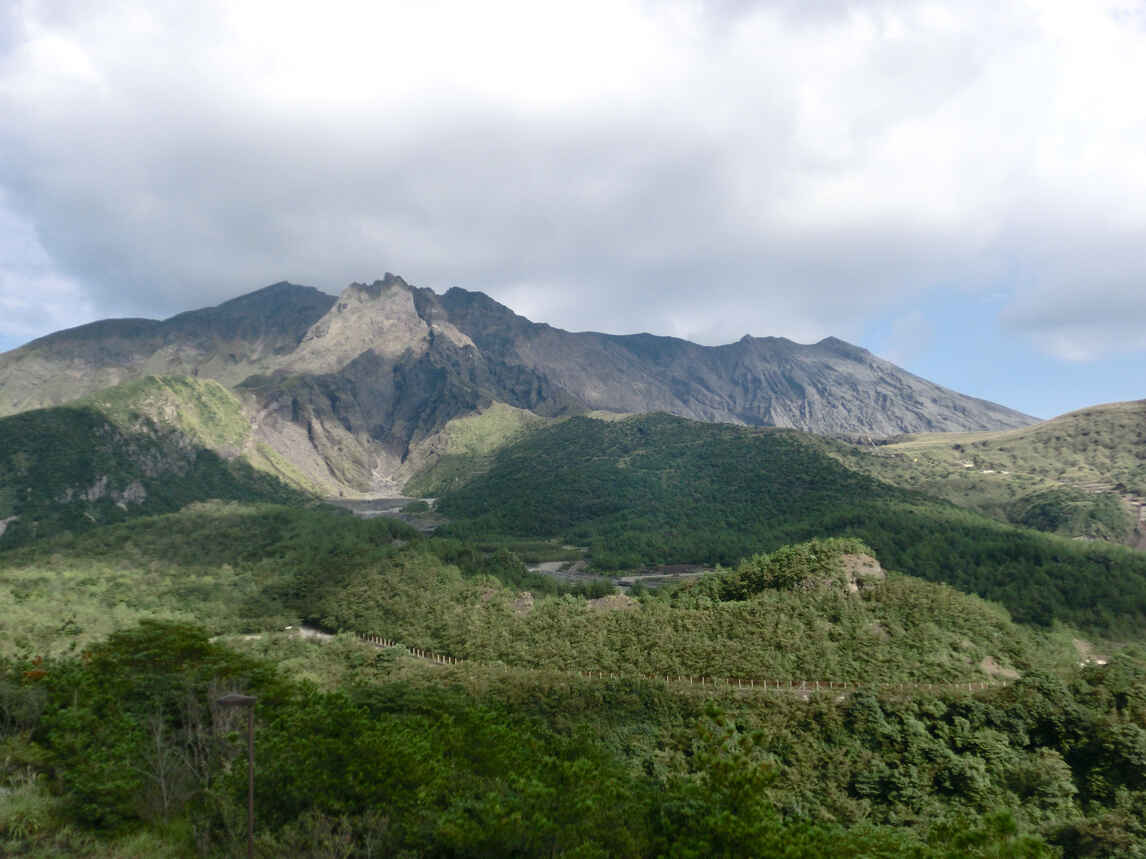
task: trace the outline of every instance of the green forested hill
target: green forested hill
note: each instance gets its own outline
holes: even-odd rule
[[[1003,602],[1018,620],[1046,625],[1060,619],[1106,635],[1139,637],[1146,628],[1146,555],[1110,545],[1079,543],[1010,526],[852,471],[822,451],[819,445],[797,432],[699,424],[663,415],[650,415],[612,423],[576,418],[539,430],[499,452],[488,472],[439,500],[439,509],[454,520],[448,532],[458,535],[502,534],[556,537],[588,547],[594,564],[605,569],[678,562],[733,563],[749,554],[816,537],[855,535],[872,547],[886,566]]]
[[[173,514],[140,517],[80,533],[64,534],[0,552],[0,655],[26,651],[45,654],[80,648],[142,618],[161,617],[199,623],[216,633],[276,629],[299,621],[321,587],[337,587],[344,577],[392,553],[392,541],[413,536],[413,530],[393,519],[360,520],[331,510],[226,502],[193,503]]]
[[[1067,633],[1016,628],[1002,609],[942,586],[890,574],[851,592],[844,562],[867,551],[855,541],[819,541],[748,559],[735,569],[669,594],[600,602],[566,594],[523,599],[510,556],[414,532],[390,519],[360,520],[328,510],[212,503],[39,542],[0,556],[0,851],[14,855],[152,856],[229,855],[242,851],[247,778],[242,715],[213,703],[226,690],[255,694],[257,853],[269,856],[377,855],[939,857],[1135,856],[1146,842],[1146,660],[1129,647],[1103,667],[1077,668]],[[780,677],[813,672],[869,683],[1014,677],[989,692],[862,689],[801,697],[649,682],[643,671]],[[467,658],[446,667],[339,636],[323,642],[280,630],[307,605],[329,625],[375,631],[410,644]],[[587,667],[616,673],[615,679],[583,678]]]
[[[256,696],[256,856],[673,856],[898,857],[920,859],[1139,856],[1146,841],[1146,770],[1142,762],[1146,665],[1140,652],[1062,679],[1038,673],[992,693],[796,698],[680,695],[660,684],[578,679],[467,666],[445,668],[341,639],[326,645],[290,640],[247,642],[240,654],[189,625],[152,621],[120,631],[77,656],[0,663],[6,718],[0,722],[0,844],[9,855],[185,857],[242,855],[247,783],[243,715],[212,706],[220,691],[238,689]],[[324,676],[342,673],[343,686],[321,689],[267,660],[289,652]]]
[[[534,432],[521,441],[500,450],[488,472],[440,498],[438,509],[460,521],[451,532],[557,536],[590,544],[594,561],[603,568],[633,567],[643,563],[690,561],[732,563],[751,553],[804,535],[800,523],[847,508],[854,500],[906,498],[906,494],[844,467],[804,442],[801,433],[788,430],[753,430],[725,424],[701,424],[658,413],[611,422],[578,417]]]
[[[967,433],[931,433],[906,436],[890,444],[862,448],[821,440],[822,449],[851,468],[896,485],[925,492],[998,519],[1072,537],[1096,538],[1146,548],[1146,401],[1104,404],[1074,412],[1029,427],[1006,431]]]
[[[302,502],[306,497],[237,457],[250,428],[235,397],[218,383],[180,377],[160,377],[131,382],[65,406],[25,412],[0,419],[0,547],[13,546],[64,531],[81,530],[135,516],[173,511],[192,501],[212,498],[255,501]]]
[[[1120,486],[1133,493],[1146,496],[1146,400],[1099,405],[1069,413],[1035,425],[1015,430],[977,433],[939,433],[908,436],[887,447],[888,452],[932,456],[937,460],[960,465],[968,461],[975,470],[1007,471],[1012,475],[1035,475],[1073,485],[1104,483]]]
[[[871,551],[857,542],[815,542],[762,561],[758,555],[741,570],[788,559],[787,569],[824,583],[824,587],[768,587],[727,591],[693,588],[640,601],[616,595],[593,601],[525,572],[514,555],[423,535],[390,518],[363,520],[335,511],[226,503],[195,504],[177,513],[143,518],[0,553],[0,656],[22,652],[57,653],[83,646],[140,618],[163,617],[202,624],[215,633],[256,632],[311,620],[331,629],[374,633],[474,661],[540,669],[685,674],[783,680],[825,679],[874,682],[961,682],[994,679],[997,671],[1059,668],[1078,659],[1067,636],[1042,634],[1013,624],[1004,609],[946,587],[895,574],[860,593],[833,585],[845,554]]]

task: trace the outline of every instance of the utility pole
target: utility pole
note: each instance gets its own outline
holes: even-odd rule
[[[257,698],[239,693],[231,693],[217,699],[216,703],[221,706],[228,707],[246,707],[248,714],[248,822],[247,853],[248,859],[253,859],[254,803],[254,709]]]

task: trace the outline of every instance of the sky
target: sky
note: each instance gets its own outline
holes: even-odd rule
[[[657,333],[718,345],[748,334],[813,342],[832,334],[939,383],[1043,418],[1101,402],[1146,398],[1146,0],[959,0],[950,3],[901,0],[623,0],[438,2],[242,0],[9,0],[0,6],[0,351],[65,327],[115,315],[161,318],[288,279],[332,292],[394,271],[420,287],[480,289],[529,318],[573,330]]]

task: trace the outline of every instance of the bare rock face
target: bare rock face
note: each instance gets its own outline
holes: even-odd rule
[[[886,437],[900,433],[1022,427],[1036,419],[993,403],[961,395],[913,375],[863,349],[834,338],[803,346],[783,338],[745,338],[726,346],[708,347],[677,339],[646,334],[619,336],[590,333],[571,333],[525,320],[486,296],[454,288],[440,298],[452,321],[490,358],[528,367],[581,401],[587,408],[623,412],[664,411],[690,419],[795,428],[827,435]]]
[[[286,369],[296,372],[319,373],[337,372],[364,353],[371,352],[380,357],[395,360],[406,354],[417,357],[425,353],[435,335],[442,336],[458,347],[473,346],[472,341],[444,319],[436,320],[423,318],[416,307],[412,288],[400,277],[387,272],[385,278],[370,285],[355,283],[346,288],[330,310],[307,331],[286,365]]]
[[[599,612],[628,611],[636,609],[640,604],[636,599],[624,594],[614,594],[588,600],[587,604],[590,610]]]
[[[523,616],[531,613],[534,607],[534,595],[529,591],[520,591],[512,604],[512,608],[515,615],[519,616]]]
[[[858,593],[877,586],[886,580],[886,574],[878,560],[867,554],[843,554],[841,558],[847,589],[850,593]]]
[[[978,664],[979,669],[984,673],[994,678],[999,678],[1003,680],[1017,680],[1021,675],[1017,670],[1000,664],[996,659],[989,655],[983,658]]]

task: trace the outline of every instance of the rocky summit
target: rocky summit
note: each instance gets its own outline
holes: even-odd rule
[[[0,416],[59,404],[127,380],[150,375],[175,374],[217,379],[240,395],[248,411],[255,439],[285,458],[312,487],[367,492],[389,487],[407,462],[451,420],[486,410],[496,402],[547,417],[594,411],[629,413],[661,411],[701,421],[796,428],[824,435],[875,438],[915,432],[1007,429],[1034,423],[1030,416],[943,388],[834,337],[807,346],[779,337],[745,337],[735,343],[711,348],[671,337],[570,332],[525,319],[482,293],[454,288],[440,295],[388,273],[381,281],[351,284],[336,298],[309,287],[282,282],[216,306],[162,320],[107,320],[55,333],[0,356]]]

